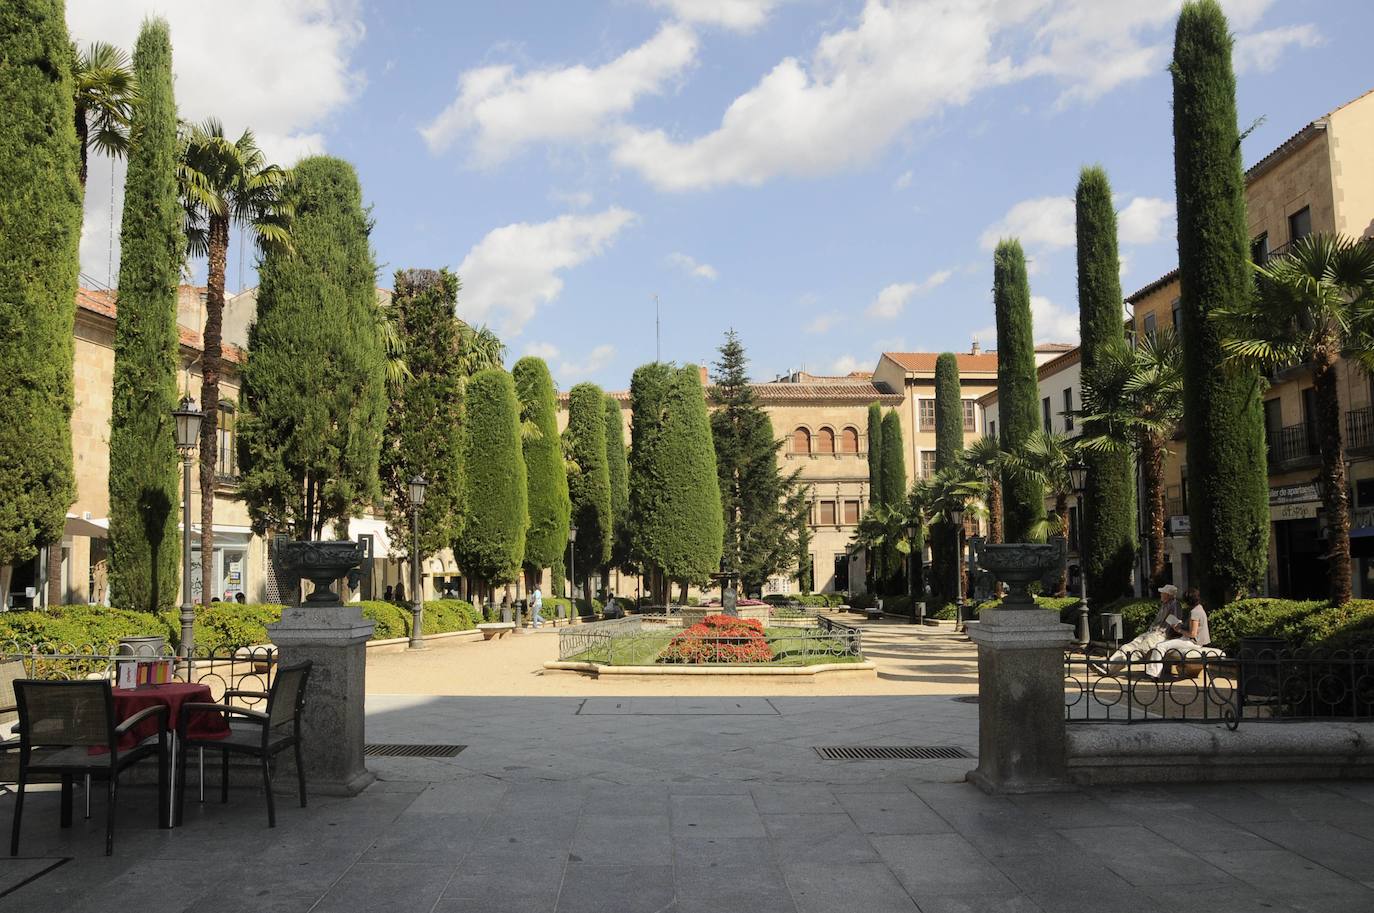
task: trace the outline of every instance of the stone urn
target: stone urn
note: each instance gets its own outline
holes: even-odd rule
[[[359,566],[365,557],[365,551],[360,543],[348,540],[338,541],[290,541],[281,546],[281,559],[284,566],[293,573],[312,582],[315,589],[305,598],[307,604],[340,604],[343,600],[332,589],[334,582],[346,576],[349,571]]]
[[[1050,543],[1012,543],[996,544],[976,543],[975,548],[975,561],[978,567],[991,573],[996,580],[1008,584],[1008,593],[1002,600],[1000,608],[1012,610],[1035,608],[1034,598],[1030,592],[1031,584],[1057,572],[1065,558],[1063,540]]]

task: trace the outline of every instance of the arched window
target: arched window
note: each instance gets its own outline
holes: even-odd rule
[[[859,451],[859,433],[857,429],[853,427],[845,427],[841,433],[840,452],[848,454],[857,454]]]
[[[799,454],[809,454],[811,451],[811,437],[810,433],[807,429],[799,427],[793,432],[792,439],[792,452]]]
[[[822,427],[817,434],[817,452],[823,454],[831,454],[835,453],[835,435],[833,429],[826,427]]]

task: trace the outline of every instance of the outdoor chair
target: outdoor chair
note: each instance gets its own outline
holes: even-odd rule
[[[158,828],[167,828],[169,792],[168,781],[169,765],[166,706],[148,707],[116,725],[112,690],[110,681],[48,681],[19,679],[14,684],[19,722],[19,765],[12,827],[11,856],[18,855],[23,807],[27,782],[36,775],[61,777],[61,827],[71,826],[73,777],[105,777],[108,797],[105,855],[112,855],[118,776],[126,768],[154,754],[158,760]],[[148,718],[161,716],[158,733],[125,750],[119,748],[119,738]]]
[[[300,724],[311,662],[305,662],[279,667],[268,692],[247,691],[232,689],[224,693],[224,703],[188,703],[181,706],[178,730],[181,749],[178,774],[180,787],[176,810],[176,824],[181,825],[184,810],[187,760],[190,749],[198,749],[201,759],[201,800],[204,801],[204,750],[219,750],[222,754],[221,777],[221,802],[228,803],[229,761],[231,752],[259,759],[267,804],[269,827],[275,827],[275,809],[272,789],[271,760],[286,748],[294,748],[301,807],[307,804],[306,783],[301,748]],[[188,724],[192,714],[198,712],[217,712],[224,715],[231,731],[227,737],[215,739],[189,737]],[[228,702],[235,698],[266,699],[265,711],[235,706]]]
[[[8,660],[0,663],[0,784],[16,783],[18,779],[20,741],[17,735],[8,731],[18,720],[17,706],[14,690],[14,682],[27,676],[22,660]]]

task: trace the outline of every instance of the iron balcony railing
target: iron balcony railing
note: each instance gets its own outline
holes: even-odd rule
[[[1348,449],[1357,450],[1374,448],[1374,407],[1369,406],[1359,409],[1351,410],[1346,413],[1346,445]]]
[[[1271,430],[1267,436],[1270,465],[1275,467],[1292,468],[1310,463],[1315,464],[1319,458],[1315,427],[1309,423],[1303,423]]]

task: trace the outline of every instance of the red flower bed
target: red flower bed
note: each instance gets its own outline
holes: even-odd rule
[[[764,636],[762,623],[756,620],[742,619],[718,614],[708,616],[700,623],[692,625],[674,638],[659,656],[659,661],[667,663],[746,663],[770,661],[774,656]]]

